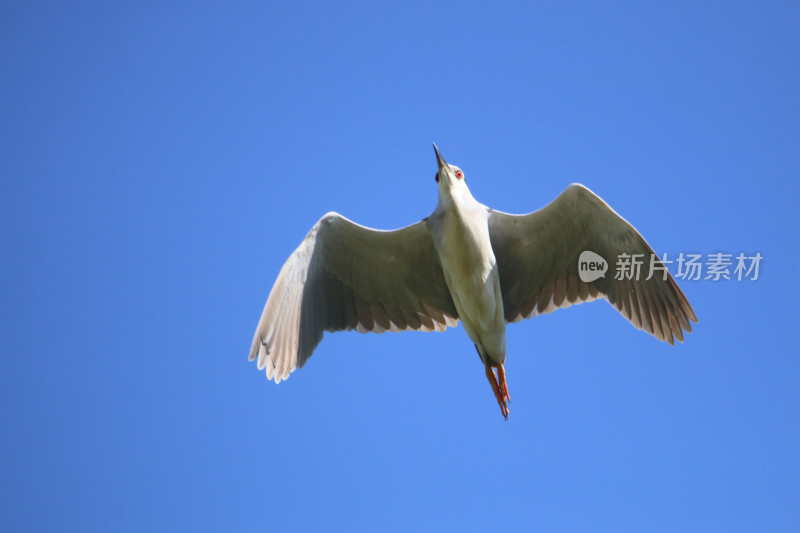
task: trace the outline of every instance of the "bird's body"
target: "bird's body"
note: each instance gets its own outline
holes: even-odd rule
[[[455,203],[448,209],[441,209],[442,203],[429,219],[435,245],[443,268],[445,279],[460,319],[470,339],[481,348],[491,361],[501,364],[505,362],[505,322],[496,260],[491,246],[488,225],[488,209],[470,197],[464,206]]]
[[[491,244],[488,221],[489,209],[475,200],[466,186],[457,175],[462,173],[456,166],[452,172],[446,172],[446,164],[436,150],[439,161],[439,201],[436,209],[428,219],[447,285],[460,319],[467,334],[474,344],[487,369],[488,377],[492,367],[501,368],[506,358],[505,325],[502,297],[496,260]],[[507,416],[507,407],[504,400],[499,397],[504,416]]]
[[[250,354],[276,383],[304,364],[322,338],[323,331],[354,329],[360,331],[443,330],[460,320],[476,347],[503,415],[508,417],[508,393],[503,365],[506,357],[505,324],[593,299],[604,297],[636,326],[671,344],[674,337],[683,340],[683,330],[692,331],[689,322],[697,320],[692,308],[669,274],[645,280],[600,278],[584,282],[578,274],[578,257],[585,250],[592,250],[608,260],[610,255],[654,253],[637,231],[585,187],[573,184],[547,207],[527,215],[510,215],[490,209],[473,199],[459,168],[446,163],[437,150],[439,200],[435,211],[425,220],[402,229],[388,232],[363,228],[334,213],[325,214],[285,264],[269,296],[253,340]]]

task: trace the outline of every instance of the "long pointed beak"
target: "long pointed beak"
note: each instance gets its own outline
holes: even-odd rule
[[[449,171],[449,167],[444,159],[440,153],[435,143],[433,143],[433,147],[435,151],[436,156],[440,173]]]

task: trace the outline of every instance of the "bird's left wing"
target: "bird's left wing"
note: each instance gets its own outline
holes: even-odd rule
[[[683,341],[683,331],[691,332],[690,321],[696,322],[697,318],[688,301],[671,276],[658,270],[648,279],[651,257],[654,252],[641,235],[601,199],[584,186],[574,183],[552,202],[540,210],[520,216],[490,210],[489,223],[490,236],[498,267],[506,321],[511,322],[599,298],[605,298],[635,326],[672,345],[676,339]],[[583,251],[592,251],[608,261],[609,269],[605,276],[586,282],[579,277],[579,257]],[[627,254],[633,264],[634,258],[643,263],[638,276],[616,276],[614,269],[621,254]],[[655,267],[664,267],[659,260],[654,260]]]
[[[321,340],[324,332],[355,329],[360,332],[376,332],[409,330],[440,331],[456,325],[458,315],[448,289],[427,219],[402,229],[391,231],[374,230],[357,224],[335,213],[329,213],[318,221],[300,245],[285,263],[269,295],[252,342],[249,359],[258,359],[258,369],[266,369],[267,377],[278,382],[298,367],[302,367]]]

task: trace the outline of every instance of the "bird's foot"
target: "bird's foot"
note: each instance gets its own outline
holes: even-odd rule
[[[510,404],[510,397],[508,391],[504,368],[502,364],[497,367],[498,387],[501,394],[505,399]]]
[[[501,413],[507,421],[509,414],[508,403],[509,399],[503,366],[501,365],[497,367],[497,377],[493,369],[488,365],[486,365],[486,374],[498,403],[501,409]]]

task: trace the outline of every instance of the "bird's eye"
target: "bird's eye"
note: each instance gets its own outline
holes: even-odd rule
[[[458,179],[462,179],[463,177],[463,172],[461,170],[457,170],[455,174]]]
[[[435,175],[435,180],[438,184],[439,179],[439,175],[438,171]]]

